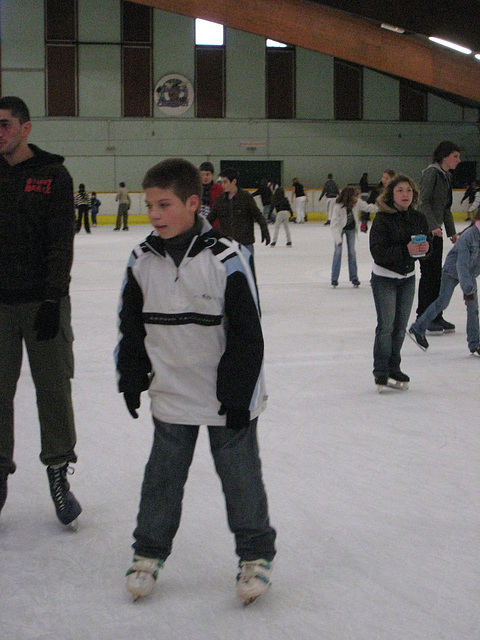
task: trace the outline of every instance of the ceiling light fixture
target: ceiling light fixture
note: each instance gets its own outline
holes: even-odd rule
[[[469,55],[473,52],[469,49],[460,45],[450,42],[440,38],[434,37],[429,37],[429,40],[436,43],[441,45],[455,50],[465,54]]]
[[[381,28],[398,33],[403,34],[405,31],[405,29],[401,27],[399,27],[385,23],[381,23]]]
[[[479,60],[480,60],[480,53],[477,54],[476,53],[474,57]]]

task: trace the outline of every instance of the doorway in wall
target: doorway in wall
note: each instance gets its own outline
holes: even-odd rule
[[[231,159],[232,160],[221,160],[220,165],[220,171],[228,167],[233,167],[239,171],[240,176],[238,182],[239,187],[245,189],[257,189],[260,183],[263,178],[281,185],[282,161],[247,161]]]
[[[458,164],[453,174],[453,188],[466,188],[473,180],[477,179],[477,163],[474,161],[463,161]]]

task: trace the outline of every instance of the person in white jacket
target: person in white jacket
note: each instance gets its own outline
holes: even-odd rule
[[[359,190],[354,187],[345,187],[337,198],[332,212],[330,228],[334,238],[334,252],[332,264],[331,283],[333,287],[338,286],[338,280],[340,272],[342,255],[343,235],[347,239],[348,258],[349,278],[355,288],[361,284],[358,280],[355,245],[356,236],[358,232],[359,212],[362,211],[373,213],[378,212],[378,207],[374,204],[368,204],[363,200],[359,198]]]

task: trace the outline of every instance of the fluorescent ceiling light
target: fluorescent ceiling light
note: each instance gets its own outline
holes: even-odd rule
[[[480,60],[480,54],[475,54],[475,56],[474,57],[479,60]]]
[[[455,50],[468,55],[472,53],[472,51],[471,50],[467,48],[440,38],[434,37],[429,37],[429,40],[436,43],[441,45]]]
[[[405,29],[401,27],[399,27],[385,23],[381,23],[381,28],[392,31],[398,33],[403,34],[405,31]]]

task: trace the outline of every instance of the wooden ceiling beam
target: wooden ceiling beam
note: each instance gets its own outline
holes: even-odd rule
[[[351,14],[306,0],[203,0],[132,0],[138,3],[178,14],[214,21],[229,27],[253,33],[356,63],[385,73],[403,78],[480,103],[480,63],[470,57],[435,46],[414,37],[393,33]]]

